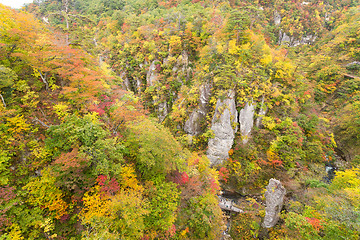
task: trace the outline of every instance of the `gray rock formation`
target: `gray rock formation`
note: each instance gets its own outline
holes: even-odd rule
[[[312,44],[314,43],[317,37],[318,36],[312,35],[305,35],[307,36],[303,36],[300,40],[301,41],[295,42],[297,45]],[[295,44],[294,46],[296,46]]]
[[[281,23],[281,18],[282,20],[281,16],[277,10],[275,10],[274,13],[274,21],[275,25],[280,25]]]
[[[279,34],[279,42],[278,40],[279,45],[287,45],[291,47],[294,47],[299,45],[312,44],[314,43],[317,37],[314,35],[307,35],[300,38],[302,39],[296,39],[293,37],[288,36],[284,31],[283,33],[280,29]]]
[[[186,51],[183,51],[179,57],[178,58],[175,65],[173,66],[172,71],[177,77],[178,80],[181,81],[183,76],[187,80],[189,79],[191,75],[192,69],[189,65],[190,64],[189,57],[189,56]]]
[[[182,66],[182,70],[183,74],[186,74],[186,79],[188,80],[190,77],[192,72],[192,68],[188,65],[190,64],[189,58],[189,54],[188,56],[187,52],[183,51],[182,54],[181,62]]]
[[[199,103],[197,109],[196,109],[190,114],[189,118],[185,123],[184,127],[184,131],[188,134],[192,136],[198,135],[201,131],[201,121],[205,118],[208,111],[207,106],[208,106],[208,102],[211,95],[211,88],[210,84],[206,83],[200,87],[199,92],[200,96],[199,97]]]
[[[148,69],[146,79],[148,86],[152,86],[156,80],[157,79],[157,75],[155,69],[156,71],[156,67],[155,62],[158,60],[154,60],[149,67],[149,71]]]
[[[141,81],[138,77],[134,78],[136,79],[136,91],[139,92],[140,92],[141,88]]]
[[[230,89],[227,96],[224,100],[218,99],[212,123],[211,129],[215,135],[214,138],[210,139],[208,143],[207,157],[210,159],[211,165],[216,165],[222,163],[222,161],[229,157],[228,152],[232,147],[235,136],[237,129],[237,120],[238,113],[236,109],[235,98],[235,91]]]
[[[158,117],[160,122],[163,122],[165,118],[168,114],[168,110],[167,103],[165,102],[161,102],[160,104],[159,102],[158,109]]]
[[[347,69],[351,68],[349,69],[354,68],[359,68],[360,66],[360,62],[358,61],[354,61],[352,62],[347,64],[346,67]]]
[[[292,40],[286,33],[281,30],[279,32],[279,42],[278,40],[279,45],[283,45],[285,44],[290,45]]]
[[[250,104],[248,101],[245,106],[241,111],[240,109],[240,115],[239,119],[241,136],[242,136],[242,140],[243,144],[246,144],[248,142],[250,135],[251,131],[253,127],[254,122],[255,106],[251,100]]]
[[[298,46],[298,45],[311,44],[316,40],[316,36],[312,35],[308,35],[304,36],[299,39],[295,39],[294,37],[289,36],[284,32],[281,29],[279,32],[279,37],[278,44],[281,45],[287,45],[291,47]],[[275,26],[280,26],[282,18],[280,14],[276,9],[273,14],[274,14],[273,18]],[[300,4],[302,5],[307,5],[310,3],[305,1]]]
[[[121,80],[122,78],[123,84],[123,89],[127,90],[128,91],[132,90],[131,89],[131,84],[129,80],[126,75],[126,72],[122,72],[120,75]]]
[[[262,99],[259,112],[258,113],[258,117],[257,117],[255,125],[259,128],[261,126],[262,122],[262,118],[266,115],[267,109],[267,108],[264,103],[265,99],[264,95],[263,97],[262,95]]]
[[[326,22],[330,21],[331,20],[330,16],[332,16],[330,14],[326,12],[324,18]]]
[[[266,200],[265,215],[264,220],[262,226],[266,228],[270,228],[274,226],[278,222],[279,218],[279,214],[282,208],[283,204],[284,197],[286,193],[286,190],[282,185],[280,181],[273,178],[269,180],[269,184],[266,188],[265,196]]]
[[[158,76],[156,72],[156,64],[157,60],[155,60],[150,64],[146,77],[147,85],[149,86],[153,86]],[[168,107],[166,102],[159,102],[154,100],[154,104],[158,103],[156,104],[158,105],[157,110],[157,114],[159,121],[160,122],[164,121],[165,118],[168,114]],[[141,65],[140,67],[142,67]]]

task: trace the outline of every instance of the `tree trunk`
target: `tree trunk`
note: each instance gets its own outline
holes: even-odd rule
[[[45,72],[44,76],[40,70],[38,70],[39,73],[42,80],[45,85],[47,92],[49,89],[49,85],[46,79],[47,72],[46,74]]]
[[[0,96],[2,100],[4,106],[6,109],[6,104],[4,99],[1,93]]]

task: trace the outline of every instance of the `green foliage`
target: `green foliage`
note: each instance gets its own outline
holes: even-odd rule
[[[359,13],[358,8],[341,9],[345,6],[357,6],[355,1],[306,2],[300,1],[258,1],[138,0],[116,1],[94,0],[86,1],[71,0],[67,1],[38,1],[26,8],[42,20],[38,21],[27,13],[14,11],[0,5],[0,183],[0,229],[3,239],[164,239],[218,239],[223,230],[222,213],[218,205],[219,173],[223,186],[256,193],[272,176],[282,180],[292,198],[298,200],[289,205],[282,222],[269,232],[272,239],[333,239],[357,239],[359,234],[359,174],[357,157],[352,163],[353,168],[338,173],[330,186],[319,180],[323,175],[323,160],[334,160],[334,147],[348,146],[350,157],[358,155],[359,113]],[[175,138],[189,146],[183,127],[190,111],[202,112],[198,122],[202,133],[192,137],[191,149],[206,150],[208,138],[214,134],[209,130],[217,100],[225,98],[229,90],[234,90],[237,109],[241,110],[245,104],[251,102],[255,105],[256,118],[260,108],[268,110],[259,127],[254,129],[248,143],[244,145],[238,135],[229,158],[218,173],[203,155],[188,152]],[[234,218],[231,233],[234,239],[256,238],[261,210],[253,209]],[[290,36],[290,45],[305,36],[317,36],[317,44],[288,49],[274,45],[280,31]],[[198,98],[206,83],[211,89],[210,99]],[[275,10],[281,15],[281,24],[275,25],[273,19]],[[158,117],[167,128],[147,116],[147,112]],[[43,25],[41,21],[49,22],[50,27]],[[133,94],[121,90],[121,85]],[[335,125],[335,137],[331,132]]]
[[[83,239],[98,239],[105,236],[108,239],[116,239],[120,236],[124,239],[138,239],[143,236],[143,233],[145,229],[144,219],[145,215],[149,213],[146,200],[142,198],[141,192],[122,190],[115,195],[109,198],[108,196],[101,196],[97,190],[91,194],[85,194],[84,200],[85,207],[81,215],[83,224],[87,225],[87,230],[83,232]]]
[[[297,238],[296,236],[300,236],[303,239],[320,239],[320,236],[319,236],[314,228],[305,217],[294,212],[290,212],[285,215],[285,224],[288,229],[293,232],[290,236]]]
[[[149,201],[149,214],[145,217],[144,222],[146,226],[147,231],[150,236],[157,232],[159,233],[163,233],[171,228],[175,221],[176,217],[176,210],[178,206],[179,202],[179,192],[174,183],[165,183],[158,184],[151,187],[147,190],[149,191],[144,194],[148,195]]]
[[[50,214],[53,218],[60,219],[63,215],[67,214],[67,209],[68,207],[66,203],[63,199],[63,194],[61,190],[55,186],[56,178],[52,177],[49,172],[44,171],[41,179],[36,178],[31,181],[24,187],[29,193],[28,202],[32,205],[36,206],[40,208],[44,208],[46,209],[45,213],[46,215]]]
[[[214,221],[219,216],[214,215],[213,216],[214,212],[218,214],[219,213],[213,210],[217,203],[217,199],[212,195],[208,193],[207,195],[196,197],[190,199],[188,207],[184,213],[188,215],[188,225],[191,232],[190,236],[195,239],[214,238],[216,233],[213,228],[215,227],[212,222],[214,217]]]
[[[7,152],[5,151],[1,151],[0,154],[0,186],[6,185],[9,181],[9,176],[10,172],[9,170],[10,162],[11,158],[9,157]]]
[[[4,66],[0,65],[0,89],[5,88],[11,87],[14,83],[15,80],[17,80],[17,75],[11,69]]]
[[[258,156],[257,157],[258,152],[255,146],[247,146],[245,147],[239,142],[235,144],[234,150],[230,150],[229,155],[230,153],[230,158],[225,162],[224,166],[229,172],[230,176],[228,180],[230,185],[235,185],[239,188],[246,186],[250,184],[254,186],[261,185],[264,183],[262,181],[258,182],[258,176],[262,170],[258,161],[256,161]]]
[[[157,179],[161,180],[168,173],[173,170],[183,170],[185,159],[190,155],[187,151],[182,149],[182,147],[171,134],[169,130],[149,119],[144,119],[138,122],[134,122],[129,125],[129,133],[128,140],[126,144],[130,151],[130,156],[134,157],[137,167],[145,179],[156,181],[157,183]]]
[[[328,188],[328,185],[325,183],[317,179],[309,179],[305,182],[309,187],[314,188]]]
[[[109,134],[106,130],[102,128],[102,125],[95,115],[97,114],[88,114],[81,118],[74,115],[67,117],[62,124],[55,126],[51,126],[49,129],[49,137],[47,140],[46,144],[49,149],[54,152],[55,157],[59,155],[61,151],[68,151],[73,148],[79,148],[79,151],[85,153],[91,160],[92,164],[95,164],[94,175],[116,173],[119,171],[122,161],[122,154],[123,148],[116,138],[108,138]]]
[[[218,203],[218,197],[216,194],[219,189],[219,184],[217,181],[217,172],[209,167],[209,160],[204,156],[202,157],[194,153],[188,160],[187,158],[188,173],[187,178],[183,179],[179,186],[181,191],[180,207],[178,213],[178,217],[176,221],[176,226],[178,226],[177,236],[181,239],[183,238],[196,239],[217,239],[224,228],[222,219],[223,215]]]
[[[230,234],[234,240],[240,239],[252,239],[257,237],[260,226],[258,223],[251,214],[247,213],[242,213],[244,214],[239,214],[234,217],[232,221],[232,225],[230,230]]]

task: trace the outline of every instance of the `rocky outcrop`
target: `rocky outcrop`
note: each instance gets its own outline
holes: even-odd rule
[[[179,74],[177,75],[181,75],[179,73],[185,74],[185,77],[188,79],[192,70],[190,66],[189,68],[189,57],[186,51],[183,51],[179,57],[178,57],[177,61],[172,70],[173,72]]]
[[[287,35],[284,31],[280,30],[279,33],[279,37],[278,44],[281,45],[287,45],[291,47],[294,47],[299,45],[310,44],[314,43],[316,39],[316,36],[314,35],[307,35],[303,36],[299,39],[297,39],[293,37]],[[275,10],[273,19],[274,23],[276,26],[280,26],[282,17],[281,16],[277,10]],[[307,5],[307,2],[303,2],[302,5]]]
[[[274,226],[278,222],[279,218],[279,214],[282,208],[285,194],[286,194],[286,190],[282,185],[280,181],[273,178],[269,180],[269,184],[266,188],[265,196],[266,200],[265,215],[264,220],[262,226],[266,228],[270,228]]]
[[[158,106],[158,115],[157,113],[160,122],[163,122],[166,117],[168,114],[168,107],[166,102],[161,102],[163,103],[159,103]]]
[[[189,118],[185,123],[184,127],[184,131],[188,134],[192,136],[198,135],[201,131],[201,123],[205,118],[208,111],[208,102],[210,98],[211,94],[211,85],[207,83],[206,83],[200,87],[199,92],[200,96],[199,97],[199,103],[197,109],[196,109],[190,114]]]
[[[154,60],[150,65],[148,71],[147,70],[146,81],[148,86],[152,86],[156,80],[157,78],[156,68],[156,64],[155,64],[157,60]]]
[[[282,20],[281,16],[277,10],[275,10],[274,13],[274,22],[276,26],[281,24],[281,18]]]
[[[313,35],[308,35],[304,36],[299,39],[297,39],[293,37],[288,36],[286,33],[281,30],[279,32],[279,39],[278,44],[281,45],[287,45],[291,47],[300,46],[298,45],[312,44],[314,43],[317,37]]]
[[[123,89],[128,90],[126,91],[131,91],[131,84],[129,80],[126,75],[126,72],[122,72],[120,76],[121,80],[122,78],[123,84]]]
[[[267,111],[267,108],[264,103],[265,99],[265,98],[263,95],[260,107],[257,118],[256,119],[256,124],[255,122],[256,127],[260,128],[262,123],[262,119],[265,115]]]
[[[345,67],[349,70],[353,70],[360,69],[360,62],[358,61],[354,61],[350,63],[348,63]]]
[[[224,100],[218,99],[216,106],[215,112],[212,120],[212,124],[211,129],[215,136],[209,140],[208,144],[207,157],[210,159],[211,165],[216,165],[222,163],[222,161],[229,157],[228,152],[232,147],[237,129],[238,113],[236,109],[235,98],[235,90],[229,90],[227,96]]]
[[[129,64],[126,65],[120,75],[122,80],[123,90],[132,91],[136,94],[139,94],[148,87],[153,86],[161,87],[160,82],[158,83],[161,69],[169,69],[171,64],[172,69],[171,78],[182,84],[186,83],[192,76],[192,72],[191,63],[189,59],[189,55],[185,50],[174,60],[171,54],[168,57],[155,59],[149,62],[145,60],[144,62],[139,64],[138,67],[134,66],[136,70],[136,74],[129,74],[126,69],[130,68]],[[171,110],[172,101],[176,101],[177,97],[177,92],[173,91],[162,95],[163,96],[156,96],[153,102],[155,113],[161,122],[163,121]],[[193,116],[194,119],[202,119],[202,111],[200,111],[200,116]],[[171,100],[167,97],[171,95]],[[157,91],[160,92],[164,91]]]
[[[148,86],[153,86],[155,82],[157,79],[158,75],[156,71],[156,64],[157,60],[154,60],[150,65],[148,71],[147,70],[146,81]],[[157,107],[156,113],[158,117],[159,121],[159,122],[163,122],[166,117],[168,114],[168,107],[166,102],[161,102],[154,100],[154,104],[158,106]]]
[[[253,127],[254,122],[255,106],[252,101],[251,102],[247,102],[245,106],[241,111],[240,109],[240,114],[239,118],[241,137],[242,135],[242,140],[243,144],[246,144],[248,142],[250,135],[251,131]]]
[[[184,50],[181,55],[177,59],[172,69],[172,76],[183,85],[183,79],[188,80],[191,74],[191,69],[189,66],[189,55]],[[171,104],[168,99],[164,99],[164,96],[157,96],[161,102],[154,101],[154,103],[157,107],[155,111],[158,118],[160,122],[164,121],[170,110],[169,104]],[[153,60],[150,65],[146,75],[146,81],[148,86],[153,86],[158,79],[158,75],[156,63],[160,63],[159,60]],[[169,59],[171,56],[163,59],[161,64],[165,65],[169,64]],[[177,93],[175,92],[171,92],[167,94],[172,95],[175,100],[178,98]],[[202,114],[200,116],[196,116],[194,121],[201,118]]]

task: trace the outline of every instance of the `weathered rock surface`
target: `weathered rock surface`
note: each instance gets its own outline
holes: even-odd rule
[[[354,61],[352,62],[347,64],[346,67],[347,68],[354,68],[355,66],[355,68],[360,66],[360,62],[358,61]]]
[[[236,109],[235,98],[235,90],[229,90],[228,95],[224,100],[218,99],[212,123],[211,129],[214,133],[215,137],[209,140],[208,144],[207,157],[210,159],[211,165],[216,165],[222,163],[222,161],[229,157],[228,152],[232,147],[235,136],[237,129],[238,113]]]
[[[193,111],[190,115],[189,119],[185,122],[184,129],[184,131],[188,134],[192,136],[198,135],[201,131],[201,121],[205,118],[208,111],[208,102],[211,95],[211,88],[210,84],[206,83],[200,87],[199,92],[200,94],[199,99],[199,103],[198,108]]]
[[[152,87],[157,79],[158,75],[156,71],[156,64],[155,64],[157,60],[155,60],[150,64],[146,77],[147,85]],[[154,100],[154,104],[158,104],[156,112],[160,123],[161,122],[164,121],[164,120],[168,114],[168,107],[166,102],[164,102],[156,103],[159,102]],[[141,65],[140,67],[142,67]]]
[[[156,80],[157,78],[156,67],[155,62],[156,64],[156,60],[154,60],[150,65],[148,70],[147,73],[146,79],[148,86],[152,86]]]
[[[316,36],[312,35],[307,35],[303,36],[299,39],[295,39],[294,37],[289,36],[284,32],[281,29],[279,32],[279,37],[278,44],[281,45],[287,45],[291,47],[298,46],[298,45],[311,44],[316,40]],[[281,23],[282,18],[278,11],[276,10],[275,9],[273,18],[275,26],[279,26]],[[302,5],[306,5],[308,4],[307,2],[303,2]]]
[[[300,46],[298,45],[312,44],[314,43],[317,37],[314,35],[306,35],[300,38],[301,39],[296,39],[293,37],[288,36],[286,33],[280,30],[279,33],[279,45],[287,45],[291,47]]]
[[[280,181],[273,178],[269,180],[269,184],[266,188],[265,196],[266,200],[265,217],[262,225],[266,228],[270,228],[274,226],[278,222],[279,218],[279,214],[282,208],[283,204],[284,197],[286,193],[286,190],[282,185]]]
[[[158,108],[158,117],[160,122],[163,122],[165,118],[168,114],[168,107],[166,102],[161,102],[163,103],[159,103]]]
[[[274,12],[274,21],[275,25],[280,25],[281,24],[281,20],[282,18],[278,11],[276,9]]]
[[[123,89],[127,90],[128,91],[132,90],[131,89],[131,84],[128,78],[127,77],[125,72],[122,72],[120,75],[120,77],[123,81]]]
[[[255,106],[251,100],[250,104],[249,101],[241,111],[240,109],[240,118],[239,116],[240,130],[241,134],[243,141],[242,139],[243,144],[246,144],[248,142],[250,135],[251,131],[253,127],[254,122]]]
[[[266,115],[267,109],[267,108],[264,103],[265,99],[264,95],[262,98],[262,99],[259,112],[258,113],[258,117],[257,117],[255,125],[259,128],[261,126],[262,122],[262,118]]]

